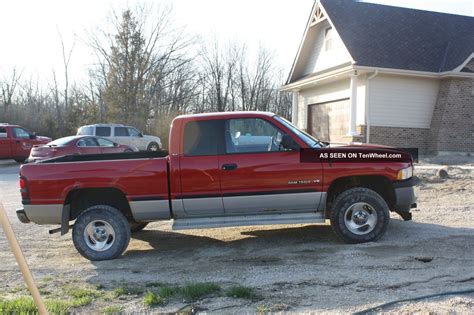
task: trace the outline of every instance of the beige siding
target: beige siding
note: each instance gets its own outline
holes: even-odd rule
[[[435,103],[436,102],[439,86],[439,81],[435,79],[403,77],[399,76],[379,75],[370,82],[369,95],[369,109],[371,120],[371,125],[377,126],[398,127],[429,128]]]
[[[337,100],[345,99],[350,97],[350,79],[347,78],[342,80],[323,85],[318,85],[306,90],[301,90],[299,95],[298,110],[298,127],[300,128],[307,129],[307,121],[308,105],[329,102]]]
[[[333,29],[332,49],[326,51],[324,43],[325,43],[325,32],[328,27],[330,27],[329,23],[326,21],[317,26],[313,26],[318,28],[314,33],[314,39],[309,48],[305,66],[303,71],[303,75],[319,72],[351,61],[351,58],[341,39]]]

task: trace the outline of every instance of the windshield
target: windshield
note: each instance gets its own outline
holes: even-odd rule
[[[73,136],[69,136],[69,137],[60,138],[48,143],[47,145],[50,146],[63,146],[67,144],[71,141],[75,139],[77,137]]]
[[[313,148],[317,148],[324,147],[324,144],[320,141],[307,133],[299,129],[290,122],[284,118],[276,115],[273,117],[279,122],[289,129],[310,147]]]

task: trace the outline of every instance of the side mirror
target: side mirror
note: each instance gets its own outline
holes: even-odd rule
[[[138,135],[139,137],[143,137],[143,134],[140,132]]]
[[[118,143],[114,143],[114,147],[118,147],[120,145]]]
[[[29,139],[36,139],[37,137],[35,132],[31,133],[29,137],[31,138]]]
[[[289,134],[285,134],[283,135],[280,143],[285,149],[290,150],[296,151],[300,149],[300,147]]]

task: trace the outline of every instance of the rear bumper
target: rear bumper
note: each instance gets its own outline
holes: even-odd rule
[[[24,210],[25,209],[17,209],[16,212],[17,216],[21,223],[30,223],[30,221],[27,216]]]
[[[42,225],[43,224],[61,224],[62,213],[63,209],[63,205],[59,204],[39,205],[24,204],[22,209],[16,210],[18,219],[23,223],[27,223],[31,222]]]
[[[419,177],[414,176],[407,180],[394,182],[393,184],[395,193],[395,200],[394,211],[399,212],[409,212],[413,208],[417,208],[416,201],[416,196],[414,191],[414,187],[420,182]]]

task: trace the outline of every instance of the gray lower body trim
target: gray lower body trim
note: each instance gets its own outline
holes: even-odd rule
[[[297,211],[301,212],[306,211],[317,211],[321,200],[321,196],[325,193],[317,192],[307,192],[305,193],[296,193],[278,194],[260,195],[225,197],[223,199],[225,212],[229,214],[255,213],[264,212],[293,212]]]
[[[211,197],[209,198],[195,198],[183,199],[184,210],[187,215],[192,216],[200,216],[219,215],[223,215],[224,211],[222,197]]]
[[[267,214],[254,215],[232,216],[207,217],[193,218],[175,219],[172,226],[173,230],[195,229],[210,228],[235,227],[244,226],[266,225],[289,224],[318,223],[324,223],[325,219],[322,212],[306,212],[304,213]]]
[[[42,225],[45,224],[61,224],[62,215],[63,209],[63,204],[53,204],[51,205],[24,205],[24,210],[26,215],[31,222]]]
[[[169,202],[168,200],[148,200],[146,201],[132,201],[129,203],[133,217],[136,221],[144,221],[165,220],[170,219],[170,215]]]

